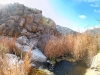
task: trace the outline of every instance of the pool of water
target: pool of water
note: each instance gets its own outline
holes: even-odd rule
[[[84,75],[86,72],[87,66],[81,62],[77,63],[71,62],[64,60],[61,61],[56,63],[53,70],[51,71],[54,72],[55,75]]]

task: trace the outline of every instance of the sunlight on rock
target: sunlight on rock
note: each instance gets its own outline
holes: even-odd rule
[[[96,71],[92,69],[87,69],[86,73],[84,74],[87,75],[100,75],[100,72],[98,71]]]

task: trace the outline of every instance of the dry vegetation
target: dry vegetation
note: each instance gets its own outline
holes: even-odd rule
[[[30,73],[30,67],[31,69],[30,64],[30,59],[29,54],[30,56],[30,50],[31,50],[30,48],[29,52],[27,52],[25,56],[24,61],[17,59],[17,57],[15,58],[9,57],[4,54],[11,53],[16,53],[17,51],[16,52],[17,48],[15,45],[16,39],[17,38],[10,38],[6,37],[2,36],[4,37],[0,37],[0,75],[28,75],[29,71]]]
[[[42,19],[42,23],[47,26],[51,27],[51,25],[52,24],[48,23],[48,19],[47,18],[43,16]]]
[[[21,60],[19,60],[14,58],[10,58],[5,56],[5,57],[0,59],[0,75],[28,75],[29,71],[30,73],[30,67],[31,69],[30,64],[29,54],[30,50],[26,55],[23,63]]]
[[[0,59],[0,75],[28,75],[28,73],[29,73],[31,68],[30,63],[30,56],[29,58],[30,54],[31,48],[26,54],[24,60],[25,61],[19,60],[16,58],[14,58],[10,57],[10,58],[5,55],[4,56],[4,57]]]
[[[71,35],[65,36],[67,35],[62,35],[61,37],[52,39],[47,42],[49,43],[47,43],[44,51],[45,55],[49,58],[55,58],[61,56],[68,55],[73,57],[77,60],[86,60],[86,59],[90,60],[97,52],[97,42],[98,41],[94,40],[94,38],[90,36],[86,33],[84,34]]]
[[[0,56],[5,53],[9,53],[16,52],[17,48],[15,45],[16,39],[17,38],[11,38],[11,39],[7,37],[0,37]]]
[[[0,75],[48,75],[49,71],[44,72],[46,71],[45,70],[35,69],[35,68],[31,66],[30,59],[31,61],[30,54],[30,53],[32,49],[33,45],[31,47],[26,54],[23,60],[18,58],[16,55],[13,55],[9,56],[9,53],[15,52],[13,51],[17,49],[14,48],[16,48],[15,44],[16,40],[16,38],[10,39],[6,37],[2,37],[1,39],[0,37],[0,56],[1,54],[0,59]],[[51,75],[51,72],[50,74]],[[53,72],[52,74],[53,75]]]

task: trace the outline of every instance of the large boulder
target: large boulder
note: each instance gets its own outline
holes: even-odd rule
[[[35,61],[42,62],[46,62],[46,60],[47,60],[45,55],[38,49],[33,49],[31,52],[31,61]]]
[[[30,47],[29,46],[26,48],[27,45],[22,45],[16,42],[15,44],[17,48],[18,51],[21,52],[25,53],[28,52],[28,51]]]
[[[17,38],[17,42],[22,45],[30,45],[28,44],[29,42],[29,41],[26,36],[19,36],[21,37]]]
[[[10,18],[14,20],[16,23],[18,21],[20,17],[17,15],[13,16],[10,16]]]
[[[38,24],[42,21],[42,14],[34,14],[34,22]]]
[[[30,54],[31,58],[31,61],[42,62],[46,62],[46,56],[37,48],[31,50],[31,56]],[[29,50],[31,47],[32,46],[22,45],[18,43],[16,43],[17,48],[20,53],[22,53],[23,56],[25,56],[25,55]]]
[[[25,18],[21,18],[19,25],[23,27],[25,23]]]
[[[83,75],[100,75],[100,72],[92,69],[87,69],[85,74]]]
[[[95,55],[92,61],[91,67],[92,69],[96,69],[100,71],[100,53],[96,54],[98,55]]]
[[[26,23],[25,25],[25,29],[27,29],[27,31],[32,32],[36,32],[37,28],[37,24],[33,23],[34,24],[30,24]]]
[[[50,27],[56,28],[56,24],[52,19],[48,18],[47,19],[48,21],[47,22],[52,26]]]
[[[28,14],[26,18],[26,22],[30,24],[34,23],[33,22],[33,18],[34,20],[33,12],[32,14]]]
[[[47,34],[45,34],[41,36],[38,42],[38,47],[41,51],[42,49],[42,52],[44,52],[46,44],[50,39],[55,38],[57,38],[55,36]]]

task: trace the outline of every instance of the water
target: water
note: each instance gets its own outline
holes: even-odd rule
[[[84,75],[86,71],[87,67],[85,64],[81,62],[77,63],[67,61],[63,60],[64,61],[57,62],[54,67],[54,70],[52,70],[55,74],[56,75]]]

